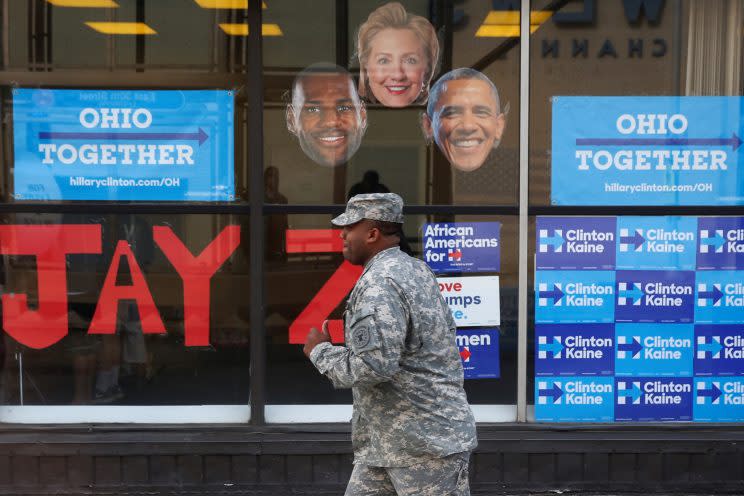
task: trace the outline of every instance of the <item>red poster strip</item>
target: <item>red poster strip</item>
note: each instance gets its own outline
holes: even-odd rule
[[[343,241],[340,237],[341,230],[333,229],[291,229],[286,231],[286,249],[287,253],[318,253],[341,252],[343,248]]]

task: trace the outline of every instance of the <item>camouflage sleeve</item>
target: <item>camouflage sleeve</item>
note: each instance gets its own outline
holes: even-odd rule
[[[441,307],[446,319],[449,330],[456,330],[457,326],[449,306],[444,299],[440,292],[438,292],[438,297],[437,304]],[[425,270],[433,282],[434,286],[438,284],[436,276],[429,266],[425,265]]]
[[[330,379],[336,389],[360,386],[370,386],[390,380],[399,371],[399,362],[404,346],[409,316],[403,300],[395,291],[378,292],[371,288],[359,300],[363,302],[360,309],[350,316],[349,329],[350,342],[344,346],[318,345],[310,355],[311,361],[319,371]]]

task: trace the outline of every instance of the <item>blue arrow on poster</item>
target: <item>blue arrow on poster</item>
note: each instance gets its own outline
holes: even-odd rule
[[[465,379],[483,379],[500,377],[499,338],[499,328],[481,328],[479,329],[457,329],[456,340],[463,366]]]
[[[423,225],[424,259],[435,273],[470,272],[500,272],[500,232],[501,224],[497,222],[472,222],[470,223],[427,223]]]
[[[234,201],[234,99],[231,91],[217,90],[97,90],[13,89],[14,151],[15,155],[14,198],[19,200]]]
[[[741,97],[577,97],[553,96],[551,193],[552,203],[560,205],[744,205],[744,183],[741,179],[743,121]]]

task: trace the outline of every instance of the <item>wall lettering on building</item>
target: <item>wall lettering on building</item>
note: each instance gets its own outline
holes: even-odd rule
[[[599,59],[624,57],[630,59],[650,56],[654,58],[664,57],[668,51],[668,41],[662,37],[655,36],[646,38],[632,37],[625,39],[609,38],[599,41],[590,41],[586,38],[574,38],[570,40],[556,39],[541,39],[541,58],[557,58],[568,55],[572,58],[586,58],[593,57]],[[665,0],[621,0],[627,24],[634,27],[640,26],[645,18],[650,26],[658,26],[661,21]],[[598,2],[594,0],[583,0],[579,2],[569,2],[569,6],[573,4],[582,3],[580,10],[566,8],[553,13],[552,20],[557,27],[573,28],[596,25]],[[498,10],[506,2],[494,0],[494,9]]]

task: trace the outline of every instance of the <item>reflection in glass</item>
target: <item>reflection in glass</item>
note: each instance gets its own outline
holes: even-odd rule
[[[301,147],[307,156],[319,165],[333,167],[347,162],[358,149],[367,126],[367,117],[366,110],[357,93],[351,75],[344,69],[333,64],[319,63],[310,66],[299,73],[293,82],[291,101],[287,108],[286,117],[288,130],[298,138]]]
[[[424,17],[408,13],[400,3],[391,2],[373,11],[359,29],[357,37],[357,51],[360,67],[359,94],[373,103],[379,102],[388,107],[404,107],[416,103],[425,103],[429,92],[429,86],[437,65],[439,54],[439,43],[434,29],[430,22]]]
[[[502,112],[498,92],[494,84],[484,74],[469,68],[461,68],[448,72],[435,83],[422,123],[423,132],[429,140],[433,139],[454,168],[467,172],[480,168],[499,145],[505,128],[506,113]]]
[[[347,195],[347,200],[359,194],[376,193],[389,193],[390,191],[388,187],[380,181],[380,174],[375,170],[367,170],[363,175],[362,180],[352,185]]]

